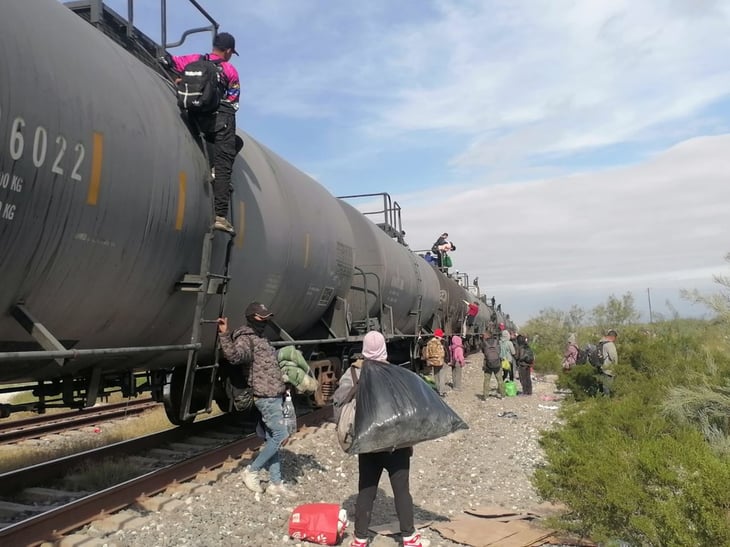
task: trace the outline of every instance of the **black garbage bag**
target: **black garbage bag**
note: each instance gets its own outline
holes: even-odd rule
[[[442,437],[460,429],[468,429],[468,425],[450,408],[428,384],[415,373],[395,365],[373,361],[364,361],[360,374],[354,422],[353,441],[346,453],[353,454],[388,451],[413,445],[417,443]]]

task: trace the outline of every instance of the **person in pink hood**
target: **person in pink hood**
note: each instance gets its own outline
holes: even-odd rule
[[[457,391],[461,391],[462,379],[462,369],[465,364],[465,360],[463,342],[461,337],[457,335],[451,337],[451,343],[449,347],[451,357],[450,364],[452,368],[452,379],[453,389]]]
[[[349,547],[369,547],[368,535],[374,502],[378,491],[378,487],[383,471],[388,472],[393,493],[393,498],[401,532],[403,547],[428,547],[430,542],[422,538],[415,528],[413,500],[410,491],[410,462],[413,451],[413,447],[405,447],[390,451],[358,454],[358,493],[355,504],[354,535]],[[351,365],[356,368],[356,376],[359,380],[362,364],[368,360],[388,363],[386,340],[380,332],[370,331],[363,338],[362,360],[358,360]],[[339,420],[342,405],[346,394],[351,390],[353,383],[352,377],[349,371],[340,378],[340,384],[333,396],[335,419]]]

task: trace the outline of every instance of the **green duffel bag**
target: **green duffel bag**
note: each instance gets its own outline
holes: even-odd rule
[[[505,395],[508,397],[512,397],[517,395],[517,387],[514,381],[513,381],[508,380],[504,382]]]

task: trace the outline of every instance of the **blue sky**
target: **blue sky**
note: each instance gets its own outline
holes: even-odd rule
[[[458,247],[453,256],[456,268],[479,277],[481,286],[521,322],[547,307],[592,306],[631,289],[643,310],[646,288],[654,289],[653,310],[663,312],[664,299],[683,312],[703,313],[680,302],[678,288],[714,290],[711,277],[728,269],[723,259],[730,248],[730,78],[729,3],[721,0],[590,0],[427,0],[344,2],[320,0],[202,1],[203,6],[236,38],[240,57],[233,58],[242,78],[242,103],[237,125],[321,183],[335,195],[387,190],[403,207],[404,228],[412,248],[429,247],[440,231],[448,231]],[[168,3],[170,41],[203,21],[181,0]],[[135,13],[137,25],[155,39],[159,37],[158,5],[138,2]],[[198,36],[174,53],[208,50],[209,37]],[[125,14],[126,0],[107,2]]]

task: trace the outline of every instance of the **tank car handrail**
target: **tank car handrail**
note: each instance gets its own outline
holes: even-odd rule
[[[145,346],[131,347],[69,350],[41,351],[0,352],[0,362],[22,361],[26,360],[65,359],[72,359],[80,357],[103,355],[121,355],[136,354],[148,352],[187,351],[201,348],[201,344],[185,344],[183,345]]]
[[[376,272],[366,272],[362,269],[356,266],[352,266],[354,270],[363,277],[363,289],[365,300],[366,322],[366,328],[369,327],[370,322],[369,307],[367,301],[368,292],[367,285],[367,276],[369,275],[375,277],[377,289],[377,295],[379,314],[382,315],[383,308],[382,293],[382,287],[380,278]]]
[[[134,0],[127,0],[127,19],[113,11],[110,7],[105,5],[104,0],[75,0],[63,4],[74,12],[88,7],[89,13],[89,22],[97,27],[101,24],[104,17],[108,14],[119,20],[120,24],[124,25],[127,39],[131,39],[136,36],[146,42],[146,46],[154,49],[157,57],[164,55],[167,48],[174,48],[183,44],[189,35],[204,32],[211,32],[213,38],[217,34],[220,24],[201,6],[197,0],[187,0],[203,17],[209,21],[210,25],[203,26],[185,30],[178,41],[167,44],[167,0],[160,0],[160,40],[159,44],[142,33],[134,25]],[[114,32],[121,37],[118,30]],[[119,44],[126,47],[123,41]]]
[[[338,343],[347,342],[351,339],[347,337],[340,337],[338,338],[311,339],[282,341],[269,342],[274,347],[283,347],[291,345],[297,346],[304,345],[310,345],[330,343]]]
[[[404,233],[402,229],[401,216],[401,207],[397,202],[393,201],[389,193],[385,192],[378,192],[374,193],[357,194],[341,196],[336,197],[341,200],[370,197],[382,196],[383,200],[383,209],[372,211],[359,211],[365,216],[383,214],[384,225],[392,229],[392,231],[385,229],[383,230],[391,237],[396,237],[400,243],[405,244],[403,237]],[[379,225],[382,229],[384,227]]]
[[[163,54],[165,49],[177,47],[183,44],[188,36],[195,33],[211,31],[214,38],[217,33],[220,24],[214,19],[208,13],[196,0],[187,0],[212,24],[208,26],[195,28],[184,31],[179,41],[172,43],[167,43],[167,0],[161,0],[161,46],[163,51],[159,54]]]

